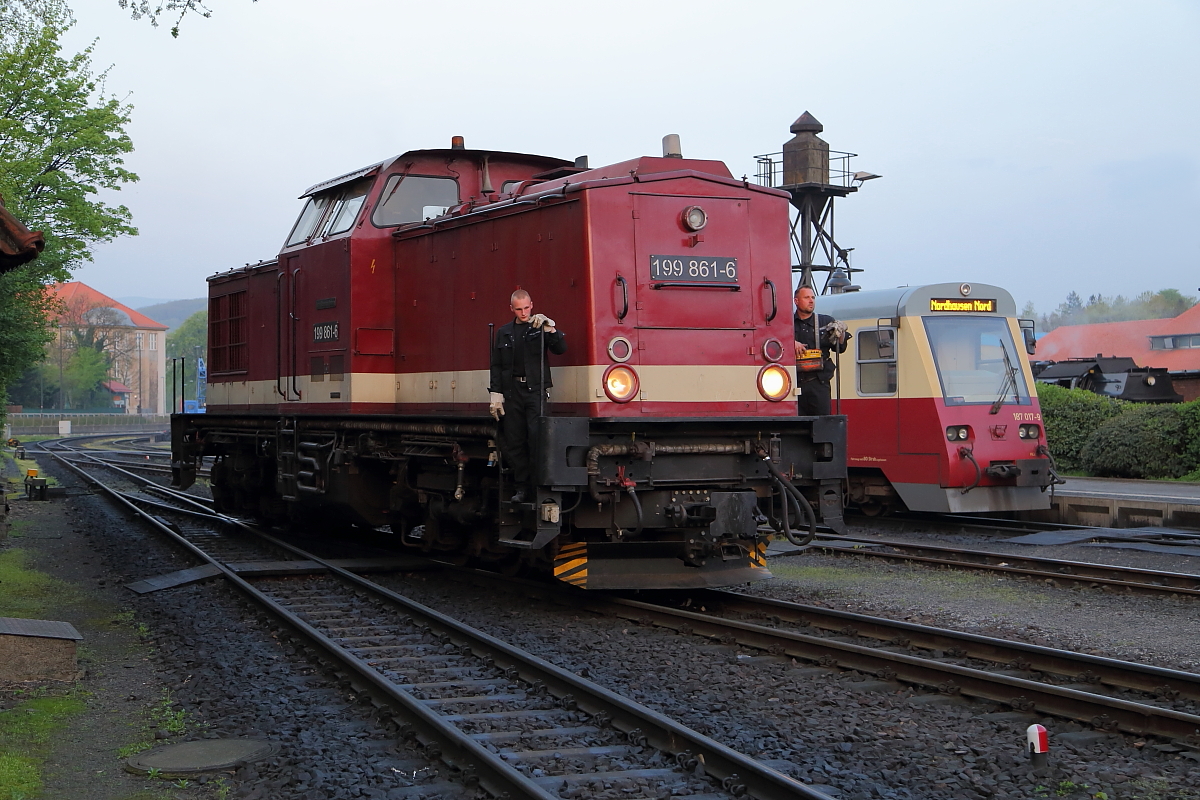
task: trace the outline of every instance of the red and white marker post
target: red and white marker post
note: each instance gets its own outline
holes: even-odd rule
[[[1047,729],[1039,724],[1032,724],[1027,729],[1027,747],[1034,769],[1048,766],[1048,758],[1049,746]]]

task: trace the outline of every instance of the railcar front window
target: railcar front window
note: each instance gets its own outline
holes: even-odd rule
[[[429,207],[450,207],[459,203],[457,182],[451,178],[427,177],[397,174],[390,176],[372,215],[372,221],[376,226],[383,227],[422,221],[425,217],[424,210]]]
[[[311,235],[322,217],[330,199],[328,194],[323,196],[309,197],[287,241],[285,246],[294,246],[307,240]]]
[[[972,317],[939,316],[923,318],[946,405],[992,404],[1003,396],[1003,403],[1026,405],[1031,403],[1028,387],[1021,369],[1020,355],[1015,345],[1006,319],[997,317]]]

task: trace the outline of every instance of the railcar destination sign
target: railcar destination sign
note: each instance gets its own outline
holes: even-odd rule
[[[980,299],[932,298],[930,302],[930,311],[943,312],[996,312],[996,299]]]

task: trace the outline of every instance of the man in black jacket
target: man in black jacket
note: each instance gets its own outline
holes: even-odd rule
[[[794,328],[797,368],[798,413],[802,416],[827,415],[831,413],[831,394],[830,381],[835,371],[835,363],[830,356],[831,350],[841,353],[845,352],[850,335],[843,324],[829,316],[815,313],[816,293],[810,286],[802,285],[797,288],[794,297],[796,308],[794,320]]]
[[[512,501],[523,502],[532,489],[531,468],[532,449],[536,440],[538,420],[552,383],[548,357],[550,353],[560,355],[566,352],[565,335],[556,329],[556,323],[544,315],[531,313],[533,305],[529,292],[520,289],[512,294],[509,304],[515,318],[498,329],[490,356],[489,412],[498,421],[504,417],[501,427],[501,446],[505,457],[514,474],[516,492]]]

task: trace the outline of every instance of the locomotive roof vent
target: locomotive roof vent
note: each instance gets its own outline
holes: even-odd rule
[[[668,134],[662,138],[663,157],[678,158],[682,158],[680,139],[679,134]]]
[[[465,141],[463,136],[457,135],[452,137],[451,149],[456,150],[465,150]]]

